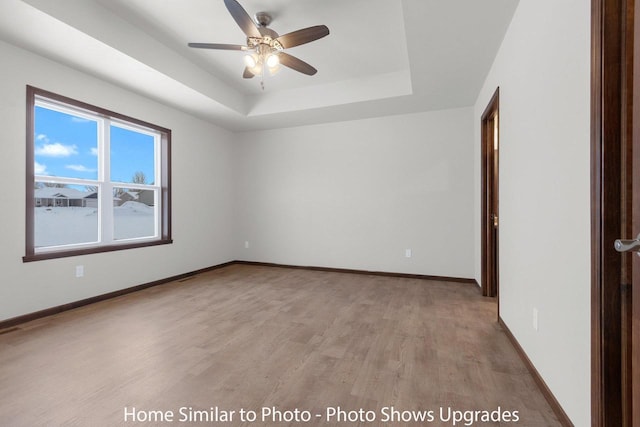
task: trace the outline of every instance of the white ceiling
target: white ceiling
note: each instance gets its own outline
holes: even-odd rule
[[[235,131],[273,128],[458,107],[473,105],[517,5],[515,0],[239,0],[248,13],[267,11],[275,18],[269,27],[282,34],[313,25],[326,24],[332,33],[322,39],[286,51],[319,69],[315,76],[307,76],[284,67],[275,76],[265,76],[265,91],[261,90],[258,77],[247,81],[241,77],[244,66],[241,52],[187,48],[187,42],[245,44],[245,37],[220,0],[1,0],[0,5],[0,39],[77,68]]]

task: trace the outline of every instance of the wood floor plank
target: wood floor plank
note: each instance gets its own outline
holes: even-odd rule
[[[165,425],[158,423],[124,423],[124,409],[175,411],[176,419],[181,406],[207,411],[214,407],[237,411],[232,422],[173,422],[166,425],[279,426],[297,425],[314,426],[453,425],[438,419],[439,410],[506,410],[519,412],[518,426],[555,426],[560,424],[496,321],[495,303],[482,297],[471,284],[234,264],[184,281],[163,285],[24,324],[0,337],[0,426],[61,426]],[[259,411],[262,407],[293,411],[297,408],[321,415],[305,423],[242,421],[237,414],[240,409]],[[393,407],[400,411],[434,410],[434,422],[383,422],[381,409]],[[374,411],[376,421],[327,419],[327,408],[339,407],[346,411]],[[510,425],[489,422],[480,425]]]

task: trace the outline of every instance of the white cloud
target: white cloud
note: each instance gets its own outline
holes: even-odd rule
[[[98,149],[96,147],[92,147],[90,151],[90,154],[94,156],[98,156],[99,152],[98,154]]]
[[[37,155],[52,157],[66,157],[78,154],[77,147],[76,145],[64,145],[58,142],[50,144],[46,143],[42,146],[36,147],[35,152],[36,156]]]
[[[69,165],[65,165],[65,168],[79,172],[96,172],[96,169],[92,169],[88,168],[83,165],[76,165],[73,164]]]
[[[77,123],[82,123],[89,122],[90,120],[74,116],[71,119],[72,122]]]
[[[39,162],[34,162],[34,173],[37,175],[47,175],[46,165],[38,163]]]
[[[44,134],[39,134],[36,136],[36,140],[39,141],[49,142],[49,138]]]

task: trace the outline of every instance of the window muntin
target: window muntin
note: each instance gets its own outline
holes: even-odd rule
[[[28,86],[27,118],[30,126],[27,144],[27,238],[25,261],[83,254],[165,243],[170,243],[169,174],[170,131],[163,128]]]

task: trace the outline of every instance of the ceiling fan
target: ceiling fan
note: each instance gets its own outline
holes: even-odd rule
[[[273,74],[280,64],[307,75],[313,75],[318,72],[314,67],[298,58],[283,52],[287,49],[314,41],[328,35],[330,30],[323,24],[302,29],[280,36],[273,30],[267,27],[273,19],[268,12],[258,12],[255,16],[255,23],[244,8],[235,0],[224,0],[225,5],[235,21],[247,36],[246,45],[205,43],[188,43],[188,47],[197,48],[227,50],[236,50],[248,52],[244,59],[245,63],[243,78],[250,79],[257,75],[264,76],[265,67]],[[264,90],[264,84],[261,80],[262,89]]]

